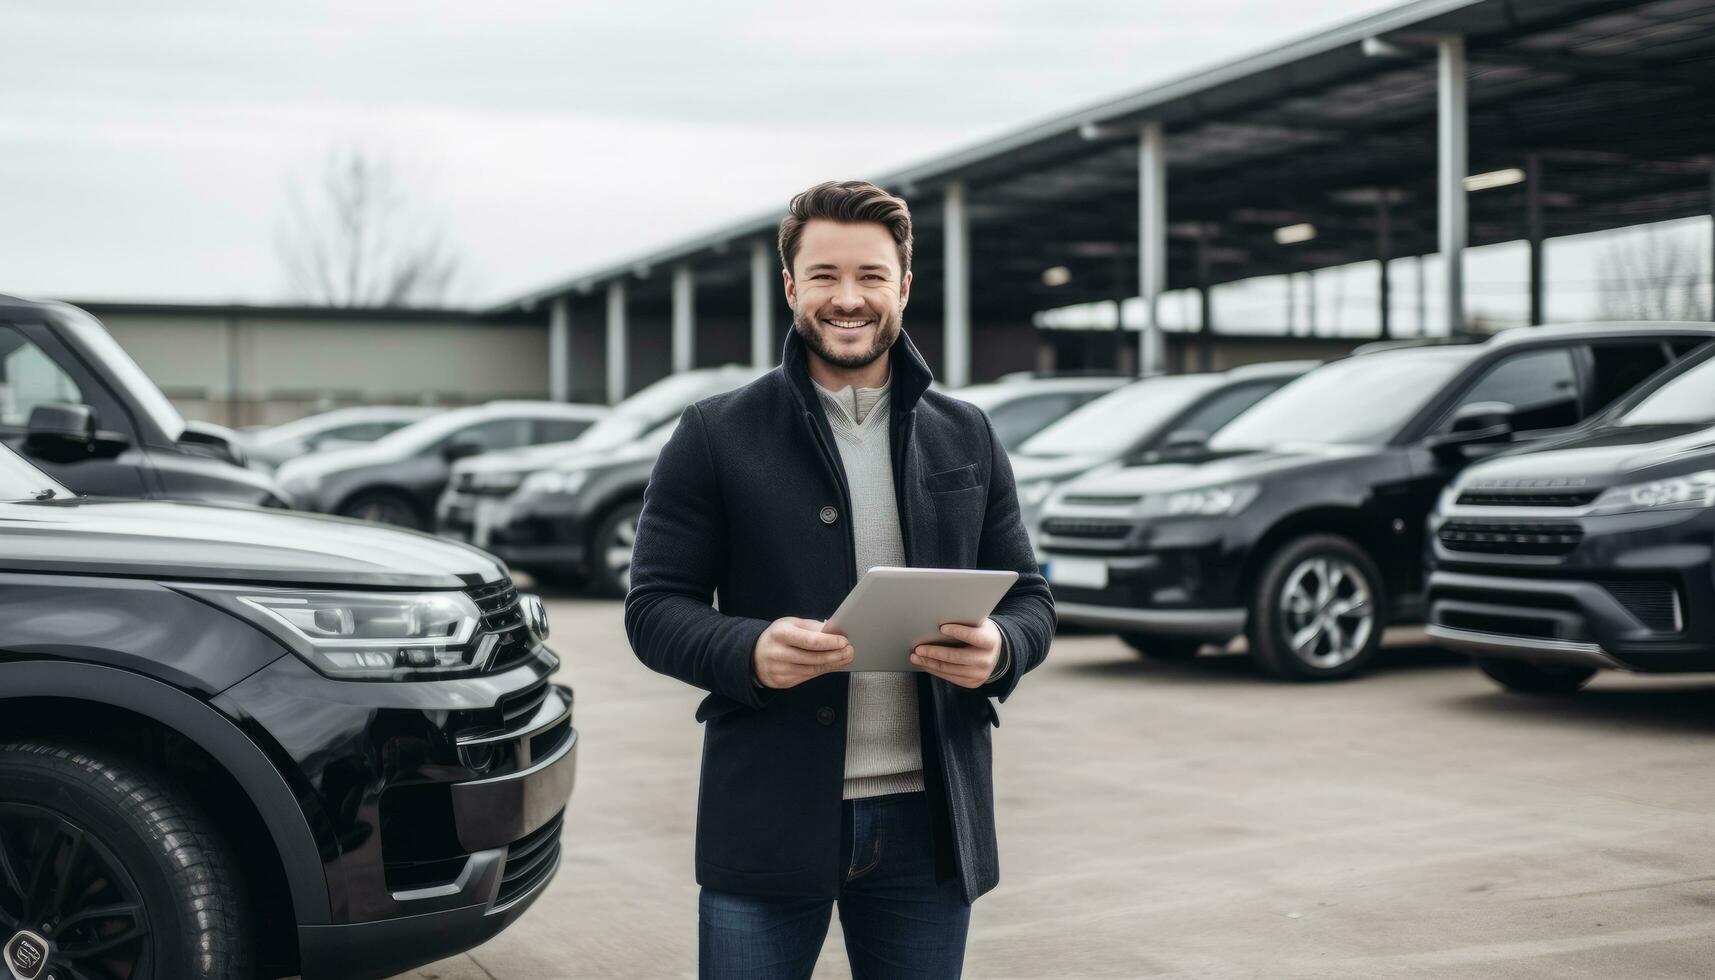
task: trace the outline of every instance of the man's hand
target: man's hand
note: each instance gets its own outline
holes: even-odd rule
[[[785,616],[772,622],[758,639],[753,652],[753,673],[756,681],[765,687],[775,689],[791,688],[817,676],[851,664],[854,650],[845,636],[822,633],[820,621]]]
[[[987,683],[997,667],[1001,653],[1002,638],[997,626],[992,620],[986,618],[980,626],[972,627],[956,624],[943,624],[940,631],[952,640],[960,641],[965,646],[949,646],[938,644],[923,644],[915,647],[910,661],[933,675],[961,687],[975,689]]]

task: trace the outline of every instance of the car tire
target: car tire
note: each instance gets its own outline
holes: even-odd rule
[[[1351,677],[1367,667],[1377,653],[1386,624],[1387,597],[1380,570],[1367,552],[1352,540],[1336,534],[1311,534],[1288,541],[1271,555],[1255,583],[1247,635],[1251,659],[1271,677],[1297,681],[1324,681]]]
[[[589,548],[589,582],[592,591],[599,595],[616,598],[625,596],[630,587],[631,552],[635,542],[637,524],[642,508],[642,500],[634,500],[620,504],[608,512],[599,523],[591,537]]]
[[[0,743],[0,897],[0,941],[11,943],[23,928],[47,941],[48,965],[41,975],[98,975],[87,967],[99,960],[108,975],[127,975],[136,980],[236,980],[253,976],[252,925],[231,849],[199,809],[169,780],[110,751],[31,741]],[[37,867],[54,873],[36,875]]]
[[[1510,692],[1537,695],[1563,695],[1576,693],[1596,674],[1596,669],[1533,663],[1505,658],[1477,657],[1475,663],[1484,674]]]
[[[1141,656],[1147,659],[1170,661],[1188,661],[1196,658],[1204,644],[1202,640],[1183,637],[1135,632],[1120,633],[1121,640]]]
[[[339,515],[414,530],[427,530],[427,523],[421,511],[413,501],[405,495],[390,491],[371,491],[357,494],[345,502],[339,510]]]

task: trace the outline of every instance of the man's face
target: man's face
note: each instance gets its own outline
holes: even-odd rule
[[[818,356],[837,367],[856,368],[868,365],[886,353],[898,338],[911,280],[910,273],[901,274],[898,252],[888,228],[878,223],[844,223],[815,218],[804,225],[792,269],[785,276],[786,297],[794,313],[794,329]]]

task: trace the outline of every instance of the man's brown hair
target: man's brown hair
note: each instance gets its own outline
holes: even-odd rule
[[[783,267],[790,275],[804,225],[812,219],[825,219],[843,223],[879,223],[887,228],[895,241],[903,274],[911,270],[912,238],[911,216],[906,201],[867,181],[847,180],[820,183],[794,196],[788,207],[788,214],[780,223],[778,247]]]

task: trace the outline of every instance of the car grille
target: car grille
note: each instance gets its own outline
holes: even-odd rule
[[[1582,530],[1577,524],[1536,522],[1527,523],[1475,522],[1448,521],[1441,526],[1438,537],[1443,546],[1451,551],[1479,553],[1543,556],[1565,555],[1575,549],[1582,540]]]
[[[1042,533],[1055,536],[1094,539],[1117,539],[1126,537],[1133,527],[1130,522],[1122,521],[1081,518],[1047,518],[1041,524]]]
[[[1667,633],[1680,631],[1683,627],[1677,590],[1671,582],[1646,579],[1601,580],[1599,584],[1611,594],[1638,620],[1653,631]]]
[[[499,635],[499,642],[488,668],[491,672],[507,669],[531,657],[533,641],[526,627],[519,596],[511,581],[503,581],[471,589],[466,593],[476,605],[481,617],[481,633]]]
[[[1597,490],[1583,491],[1553,490],[1549,491],[1498,489],[1479,489],[1463,491],[1457,499],[1458,505],[1471,506],[1553,507],[1574,507],[1583,506],[1595,500],[1601,492]]]
[[[556,866],[561,849],[560,837],[565,817],[563,811],[540,828],[509,846],[495,905],[497,910],[509,906],[551,876]]]

